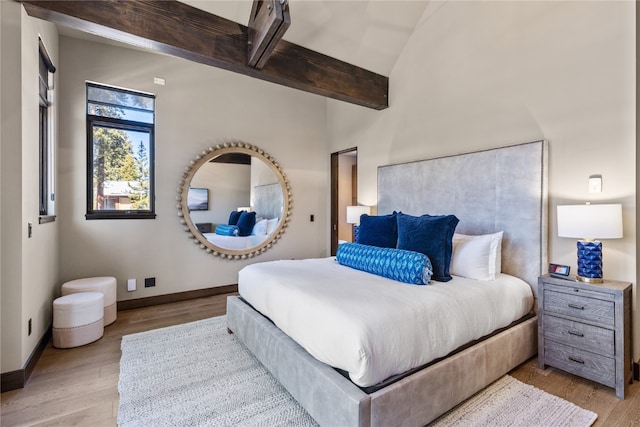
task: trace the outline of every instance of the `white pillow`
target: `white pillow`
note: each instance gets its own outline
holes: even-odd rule
[[[478,280],[494,280],[497,274],[501,272],[501,247],[503,232],[501,231],[496,233],[484,235],[465,235],[456,233],[453,237],[453,246],[450,270],[451,274]]]
[[[269,235],[276,231],[279,222],[279,218],[275,218],[267,220],[267,223],[266,234]]]
[[[258,221],[257,221],[253,228],[252,233],[252,235],[264,235],[266,234],[267,226],[267,221],[266,219],[262,219]]]

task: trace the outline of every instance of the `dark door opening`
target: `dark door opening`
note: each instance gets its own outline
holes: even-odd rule
[[[346,207],[357,205],[357,149],[356,147],[331,154],[331,252],[332,256],[336,254],[339,242],[349,242],[353,241],[353,225],[346,222]]]

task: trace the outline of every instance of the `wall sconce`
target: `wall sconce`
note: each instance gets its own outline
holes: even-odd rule
[[[360,222],[360,217],[364,214],[369,215],[372,209],[368,206],[347,206],[346,222],[353,225],[353,241],[357,242],[358,235]]]
[[[598,239],[623,238],[622,219],[622,209],[621,204],[601,204],[595,205],[586,204],[582,205],[557,206],[558,237],[581,238],[577,243],[578,267],[577,280],[592,283],[602,283],[602,243]]]

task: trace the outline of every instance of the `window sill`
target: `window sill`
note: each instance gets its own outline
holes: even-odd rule
[[[128,212],[101,212],[95,213],[87,213],[84,217],[88,220],[114,219],[155,219],[157,214],[150,212],[138,212],[134,213]]]
[[[56,218],[56,216],[54,215],[42,215],[44,216],[39,216],[39,224],[43,224],[48,223],[55,222]]]

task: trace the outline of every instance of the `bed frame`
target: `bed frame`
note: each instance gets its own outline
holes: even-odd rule
[[[537,350],[537,317],[533,317],[402,379],[371,394],[367,394],[331,367],[317,360],[239,297],[229,297],[227,303],[227,320],[229,328],[321,426],[422,426],[433,420],[533,356]],[[503,230],[502,271],[527,280],[536,294],[537,278],[546,264],[547,212],[547,145],[544,140],[530,143],[466,154],[382,167],[378,168],[378,213],[383,214],[396,210],[415,215],[454,213],[460,220],[457,232],[471,234],[489,233]]]

